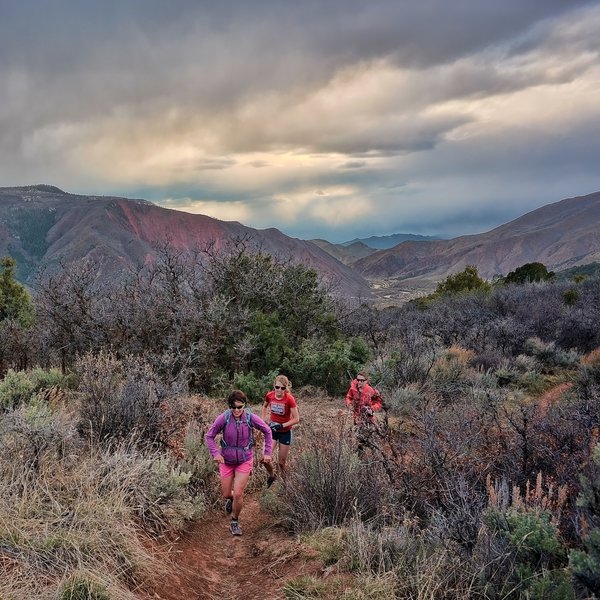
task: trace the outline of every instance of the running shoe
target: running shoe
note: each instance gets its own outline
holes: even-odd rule
[[[266,487],[269,488],[274,482],[276,478],[275,476],[269,476],[266,481]]]
[[[225,502],[224,508],[226,513],[229,514],[231,514],[233,509],[233,499],[231,498],[227,498]]]
[[[230,531],[232,535],[237,536],[241,536],[242,534],[242,530],[237,520],[232,520],[230,524]]]

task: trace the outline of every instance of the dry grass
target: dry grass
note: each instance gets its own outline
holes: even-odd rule
[[[187,475],[171,467],[166,456],[156,452],[143,452],[133,443],[101,448],[88,445],[76,436],[72,417],[63,411],[52,412],[46,407],[27,406],[0,418],[0,598],[7,600],[39,598],[88,598],[120,600],[133,600],[135,587],[153,580],[167,567],[164,558],[152,553],[142,542],[148,531],[172,529],[187,510],[193,517],[195,506],[184,494]]]

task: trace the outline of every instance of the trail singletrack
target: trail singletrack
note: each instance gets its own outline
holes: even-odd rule
[[[261,511],[258,500],[259,493],[246,496],[240,520],[244,535],[238,537],[232,536],[229,531],[230,518],[224,511],[207,515],[175,543],[169,552],[174,568],[142,599],[149,600],[278,600],[284,598],[282,589],[287,579],[301,573],[319,574],[323,565],[309,551],[303,559],[299,557],[298,542],[272,523],[268,514]]]
[[[262,492],[252,480],[257,475],[253,474],[245,494],[243,509],[239,519],[244,535],[235,538],[229,531],[230,518],[223,509],[211,511],[169,546],[166,558],[173,565],[166,576],[157,581],[147,593],[138,595],[141,600],[280,600],[285,598],[283,589],[287,581],[299,575],[327,576],[322,562],[314,549],[304,544],[276,524],[276,517],[262,510],[259,501]],[[314,403],[316,407],[309,410],[315,422],[323,421],[323,428],[339,413],[336,405],[305,399],[303,403],[310,406]],[[276,481],[269,493],[281,493],[280,483]],[[298,440],[303,433],[299,427]]]

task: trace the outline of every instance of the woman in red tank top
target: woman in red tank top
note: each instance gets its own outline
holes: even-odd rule
[[[278,447],[278,463],[280,475],[285,476],[286,462],[292,439],[292,427],[300,421],[298,408],[295,400],[290,392],[291,383],[285,375],[278,375],[274,382],[274,389],[265,395],[262,411],[262,419],[270,425],[273,435],[273,448]],[[264,465],[268,473],[267,484],[268,488],[275,481],[276,475],[272,464],[266,463]]]

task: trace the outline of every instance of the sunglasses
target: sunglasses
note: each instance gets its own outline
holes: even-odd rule
[[[367,379],[361,378],[357,378],[357,382],[365,382],[366,380]]]
[[[280,386],[276,385],[275,384],[274,389],[279,390],[279,389],[284,390],[286,389],[286,386]]]
[[[245,405],[234,405],[230,408],[232,408],[232,410],[240,410],[244,409]]]

